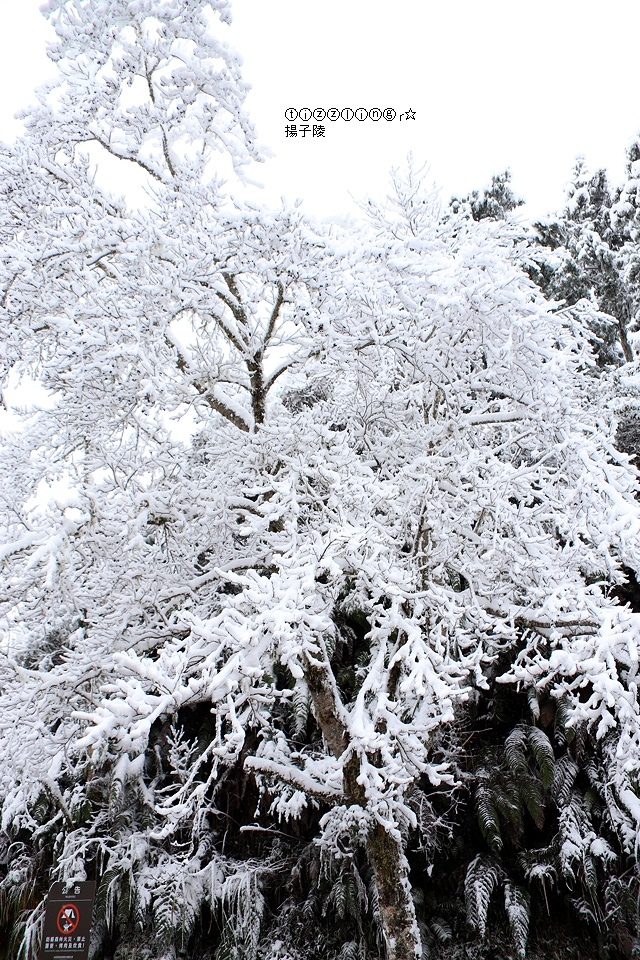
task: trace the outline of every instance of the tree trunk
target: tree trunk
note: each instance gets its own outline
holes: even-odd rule
[[[627,322],[620,319],[618,320],[619,332],[619,337],[624,357],[626,362],[629,363],[633,362],[634,358],[633,350],[629,341],[627,331]]]
[[[387,960],[415,960],[422,955],[421,940],[417,925],[408,874],[408,866],[401,842],[377,822],[367,841],[367,856],[374,875],[387,956]],[[341,716],[339,693],[328,658],[326,654],[321,660],[306,662],[305,677],[313,702],[315,715],[323,734],[325,742],[335,757],[342,757],[349,745],[349,735]],[[355,753],[344,764],[343,782],[346,803],[365,807],[366,799],[364,789],[357,779],[360,772],[360,761]]]
[[[374,873],[387,955],[387,960],[415,960],[421,956],[422,951],[421,940],[417,924],[408,875],[408,864],[401,844],[382,825],[377,823],[369,837],[367,844],[367,852],[369,861]]]
[[[263,367],[263,351],[259,350],[247,363],[247,367],[250,379],[252,412],[254,417],[254,423],[256,427],[264,423],[266,414],[266,394],[265,381]]]

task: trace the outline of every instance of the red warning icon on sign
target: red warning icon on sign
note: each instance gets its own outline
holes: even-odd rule
[[[80,918],[80,912],[76,904],[72,903],[67,903],[62,906],[58,912],[56,921],[59,932],[63,934],[72,934],[77,928]]]

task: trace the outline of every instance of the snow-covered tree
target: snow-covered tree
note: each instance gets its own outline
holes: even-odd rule
[[[624,579],[623,565],[640,570],[635,475],[610,443],[616,421],[594,399],[591,356],[576,311],[552,311],[522,268],[528,254],[503,223],[444,215],[413,169],[395,177],[389,202],[370,205],[357,231],[313,226],[297,208],[272,211],[226,200],[212,172],[211,153],[221,142],[236,160],[254,149],[240,106],[243,89],[229,51],[208,38],[207,5],[110,1],[92,7],[70,0],[51,4],[64,67],[62,85],[43,95],[25,139],[2,155],[2,343],[8,383],[39,384],[40,403],[14,414],[2,451],[3,570],[0,717],[2,832],[8,866],[0,888],[22,957],[34,948],[48,880],[92,876],[100,882],[95,957],[117,938],[138,937],[159,956],[205,949],[202,918],[223,917],[218,956],[296,955],[294,942],[270,944],[264,896],[282,868],[275,842],[253,860],[241,852],[243,836],[278,837],[298,821],[313,831],[324,863],[338,863],[343,918],[347,889],[380,927],[388,960],[407,960],[422,951],[407,857],[408,835],[430,823],[419,815],[427,790],[454,787],[458,776],[455,728],[480,692],[500,681],[563,699],[570,723],[583,722],[606,742],[610,797],[622,843],[632,848],[638,824],[639,717],[635,689],[639,619],[607,594]],[[133,211],[97,187],[81,148],[89,142],[142,169],[155,186],[147,208]],[[520,952],[526,939],[525,895],[506,880],[505,905]],[[531,748],[546,778],[551,764],[535,731],[512,743],[513,764]],[[482,864],[474,862],[468,883],[476,928],[483,931],[487,913],[473,883]],[[363,886],[358,856],[372,876],[368,893]]]
[[[165,184],[206,177],[212,159],[217,152],[230,159],[238,173],[252,159],[259,159],[253,129],[242,107],[248,87],[240,75],[240,58],[209,29],[215,16],[227,24],[230,20],[229,0],[143,0],[137,4],[119,0],[100,0],[89,5],[71,0],[49,0],[43,9],[56,31],[57,39],[48,51],[50,58],[61,65],[60,76],[40,89],[38,107],[29,111],[27,127],[33,137],[45,145],[50,156],[74,158],[79,146],[91,145],[116,159],[128,161],[149,175],[154,182]]]
[[[537,223],[536,230],[542,249],[534,252],[535,267],[533,274],[546,296],[573,305],[581,301],[591,302],[592,317],[588,326],[594,335],[594,346],[602,366],[632,361],[634,357],[631,335],[639,302],[627,264],[633,258],[632,246],[627,245],[615,211],[630,210],[630,204],[622,202],[610,188],[606,172],[602,169],[590,176],[583,158],[576,163],[567,192],[567,202],[562,212]]]
[[[494,174],[491,179],[491,183],[481,191],[475,190],[461,200],[456,197],[451,200],[451,206],[457,213],[461,206],[468,204],[474,220],[481,220],[487,218],[498,220],[504,220],[516,209],[524,204],[523,200],[515,195],[510,185],[511,179],[511,173],[508,169],[499,174]]]

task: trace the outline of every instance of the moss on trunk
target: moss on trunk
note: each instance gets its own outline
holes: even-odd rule
[[[367,845],[367,852],[370,864],[374,873],[387,955],[387,960],[414,960],[421,955],[422,949],[408,875],[408,866],[401,843],[387,830],[381,824],[377,823],[371,833]]]

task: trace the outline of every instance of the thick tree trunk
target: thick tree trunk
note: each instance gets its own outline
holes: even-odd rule
[[[396,840],[391,833],[380,824],[376,824],[367,843],[367,855],[374,874],[388,960],[415,960],[421,956],[422,949],[408,875],[408,866],[401,843]]]
[[[250,378],[252,411],[254,418],[254,423],[256,427],[264,423],[266,414],[266,391],[263,367],[263,352],[259,350],[247,364]]]
[[[408,875],[408,866],[401,842],[377,822],[367,841],[367,854],[374,876],[387,955],[387,960],[415,960],[421,956],[422,949]],[[322,731],[325,742],[335,757],[340,758],[349,747],[349,735],[341,716],[339,693],[328,658],[306,663],[305,676],[313,702],[315,715]],[[347,803],[364,807],[366,803],[365,791],[358,781],[360,761],[355,753],[345,763],[343,771],[343,789]]]

